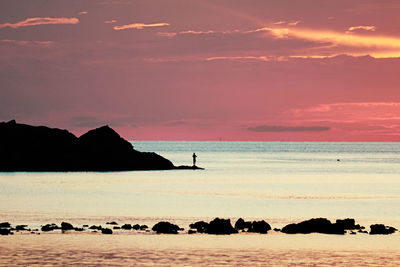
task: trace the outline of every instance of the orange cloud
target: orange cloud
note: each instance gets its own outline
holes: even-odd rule
[[[85,15],[89,13],[87,11],[83,11],[78,13],[80,15]]]
[[[33,18],[27,18],[26,20],[15,23],[8,23],[0,24],[0,28],[3,28],[8,27],[16,29],[17,28],[24,27],[41,25],[56,24],[77,24],[79,23],[79,19],[75,18],[63,18],[65,17],[60,18],[40,17],[37,17]]]
[[[206,58],[206,61],[224,60],[254,60],[267,61],[271,60],[267,57],[265,56],[229,56],[231,57],[225,56],[221,56],[219,57],[212,57]]]
[[[112,19],[114,20],[108,20],[104,21],[104,23],[109,24],[115,23],[118,21],[116,20]]]
[[[375,31],[377,28],[374,26],[351,26],[353,27],[349,27],[348,30],[349,31],[353,31],[361,29],[362,30],[371,31]]]
[[[35,45],[44,46],[48,46],[53,44],[55,42],[49,41],[28,41],[10,40],[6,39],[4,40],[0,40],[0,42],[5,43],[15,44],[23,46]]]
[[[171,25],[168,23],[158,23],[148,24],[138,23],[134,23],[132,24],[122,25],[118,26],[114,26],[113,29],[116,30],[134,29],[138,29],[141,30],[148,27],[160,27],[167,26]]]

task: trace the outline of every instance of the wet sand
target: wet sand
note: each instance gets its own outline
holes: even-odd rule
[[[112,235],[104,235],[89,232],[81,233],[72,232],[65,234],[52,232],[38,235],[17,233],[12,236],[0,236],[0,266],[82,266],[97,266],[101,265],[116,266],[244,266],[381,266],[400,266],[400,239],[398,233],[390,236],[349,235],[341,236],[317,234],[303,235],[297,235],[269,234],[265,235],[253,234],[242,234],[229,236],[197,235],[176,235],[132,234],[116,233]]]

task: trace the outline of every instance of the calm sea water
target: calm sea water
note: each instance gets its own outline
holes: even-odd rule
[[[154,151],[171,160],[176,165],[192,165],[192,152],[198,154],[197,163],[206,170],[191,170],[85,173],[0,173],[0,213],[3,220],[26,223],[58,221],[64,219],[80,222],[101,221],[108,219],[156,221],[162,218],[171,219],[186,224],[197,218],[212,218],[216,216],[234,218],[242,217],[250,219],[262,218],[277,226],[293,221],[314,217],[342,218],[351,217],[363,222],[391,222],[400,225],[400,143],[367,143],[247,142],[160,142],[136,141],[132,143],[136,149],[142,151]]]
[[[198,164],[206,170],[181,170],[140,172],[66,173],[0,173],[0,221],[9,221],[13,224],[28,224],[31,228],[44,223],[67,221],[79,226],[83,224],[101,224],[113,220],[121,223],[147,223],[150,227],[157,221],[166,220],[176,223],[187,229],[188,224],[200,219],[207,220],[217,216],[228,218],[265,219],[273,228],[313,217],[326,217],[330,219],[351,217],[368,228],[370,223],[384,223],[400,229],[400,143],[328,143],[246,142],[133,142],[136,149],[143,151],[154,151],[170,159],[177,165],[191,165],[192,153],[196,151]],[[400,266],[400,240],[397,233],[390,236],[372,236],[364,234],[336,236],[319,234],[303,235],[287,235],[272,231],[267,235],[242,234],[227,236],[199,235],[158,235],[120,230],[109,236],[91,232],[45,233],[38,235],[16,233],[12,236],[0,236],[0,266],[97,266],[101,265],[120,266],[339,266]]]

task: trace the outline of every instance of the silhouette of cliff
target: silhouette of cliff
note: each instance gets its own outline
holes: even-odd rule
[[[107,126],[91,130],[78,138],[74,135],[66,130],[64,130],[42,126],[34,126],[16,123],[13,119],[12,121],[0,123],[0,171],[113,171],[136,170],[161,170],[174,169],[175,167],[172,162],[155,153],[136,151],[130,143],[122,138],[114,130]]]

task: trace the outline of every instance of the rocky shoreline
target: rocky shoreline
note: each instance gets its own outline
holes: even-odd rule
[[[177,225],[167,221],[161,221],[157,223],[151,228],[146,225],[124,223],[120,226],[116,221],[106,222],[105,226],[84,224],[80,227],[73,226],[71,223],[63,222],[59,225],[52,223],[43,225],[39,228],[29,228],[28,225],[13,225],[8,222],[0,223],[0,235],[12,235],[17,232],[25,233],[38,234],[55,231],[59,231],[65,233],[70,231],[83,232],[91,232],[105,234],[112,234],[116,231],[124,232],[129,231],[135,231],[139,233],[170,234],[201,234],[224,235],[247,233],[251,233],[266,234],[270,231],[279,232],[285,234],[309,234],[313,233],[343,235],[348,234],[353,235],[358,234],[381,235],[387,235],[392,234],[398,231],[396,228],[382,224],[374,224],[370,225],[370,231],[367,231],[365,227],[355,223],[355,220],[349,218],[343,219],[339,219],[334,223],[325,218],[313,218],[302,222],[289,224],[280,229],[276,228],[272,229],[270,225],[265,220],[257,221],[246,221],[240,217],[233,226],[230,219],[216,218],[209,222],[199,221],[190,224],[188,230],[183,229]]]
[[[123,139],[120,135],[107,125],[91,130],[79,137],[77,137],[68,131],[44,126],[34,126],[18,123],[14,120],[7,122],[0,122],[0,171],[5,172],[16,172],[20,171],[33,172],[48,172],[113,171],[156,170],[163,170],[186,169],[197,170],[202,168],[195,166],[176,166],[169,160],[153,152],[142,152],[135,150],[131,143]]]

